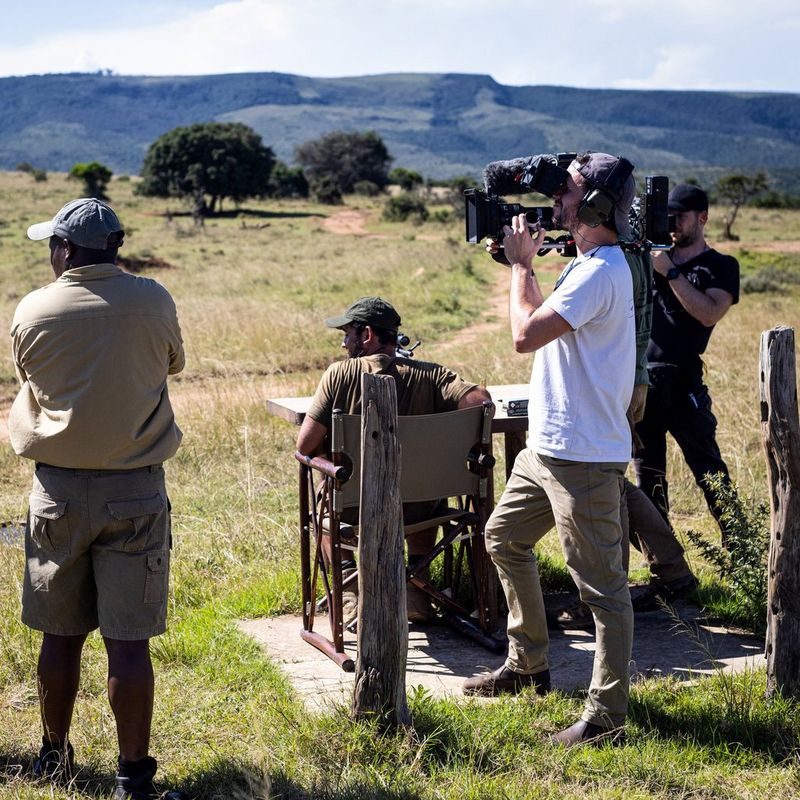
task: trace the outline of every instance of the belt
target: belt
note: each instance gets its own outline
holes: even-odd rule
[[[160,463],[138,468],[126,469],[83,469],[57,466],[48,464],[43,462],[36,462],[35,466],[37,470],[41,468],[52,470],[72,475],[89,476],[108,476],[130,474],[145,472],[155,472],[162,468],[162,464]]]

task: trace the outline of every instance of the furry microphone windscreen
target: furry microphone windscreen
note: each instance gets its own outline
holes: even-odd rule
[[[483,175],[485,190],[487,194],[496,196],[508,194],[519,194],[530,190],[519,182],[525,171],[537,157],[531,156],[507,160],[491,162],[484,168]]]

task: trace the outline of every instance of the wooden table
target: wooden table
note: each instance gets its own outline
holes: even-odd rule
[[[528,416],[508,416],[502,406],[503,400],[527,399],[529,390],[528,384],[506,384],[487,387],[496,407],[492,428],[493,434],[503,434],[506,464],[506,477],[508,478],[516,456],[525,446],[525,434],[528,428]],[[284,397],[267,400],[267,412],[298,426],[301,425],[312,399],[309,395],[305,397]]]

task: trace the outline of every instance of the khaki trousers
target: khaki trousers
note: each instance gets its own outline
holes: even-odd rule
[[[556,524],[566,562],[582,599],[592,610],[596,625],[596,648],[593,673],[582,719],[606,727],[621,725],[627,713],[633,620],[627,576],[622,564],[620,501],[625,463],[594,463],[569,461],[537,454],[527,448],[518,454],[505,490],[485,527],[486,547],[496,565],[509,608],[508,626],[509,652],[506,666],[519,673],[532,674],[548,669],[548,636],[544,605],[533,546]]]
[[[624,483],[621,514],[623,530],[623,562],[627,572],[628,550],[626,544],[628,540],[643,554],[655,582],[663,584],[677,581],[691,577],[692,573],[686,561],[683,549],[670,525],[666,522],[650,499],[642,490],[626,479]]]

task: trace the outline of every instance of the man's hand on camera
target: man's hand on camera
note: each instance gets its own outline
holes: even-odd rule
[[[505,226],[503,242],[507,261],[512,265],[520,265],[529,270],[532,268],[532,261],[537,252],[541,247],[546,233],[538,224],[535,230],[535,239],[531,235],[531,231],[525,214],[520,214],[512,218],[512,227]]]
[[[667,273],[674,265],[666,251],[653,250],[651,254],[653,267],[654,270],[665,277]]]
[[[486,250],[496,262],[505,266],[510,266],[510,264],[506,257],[505,252],[501,244],[497,241],[488,237],[486,245]]]

